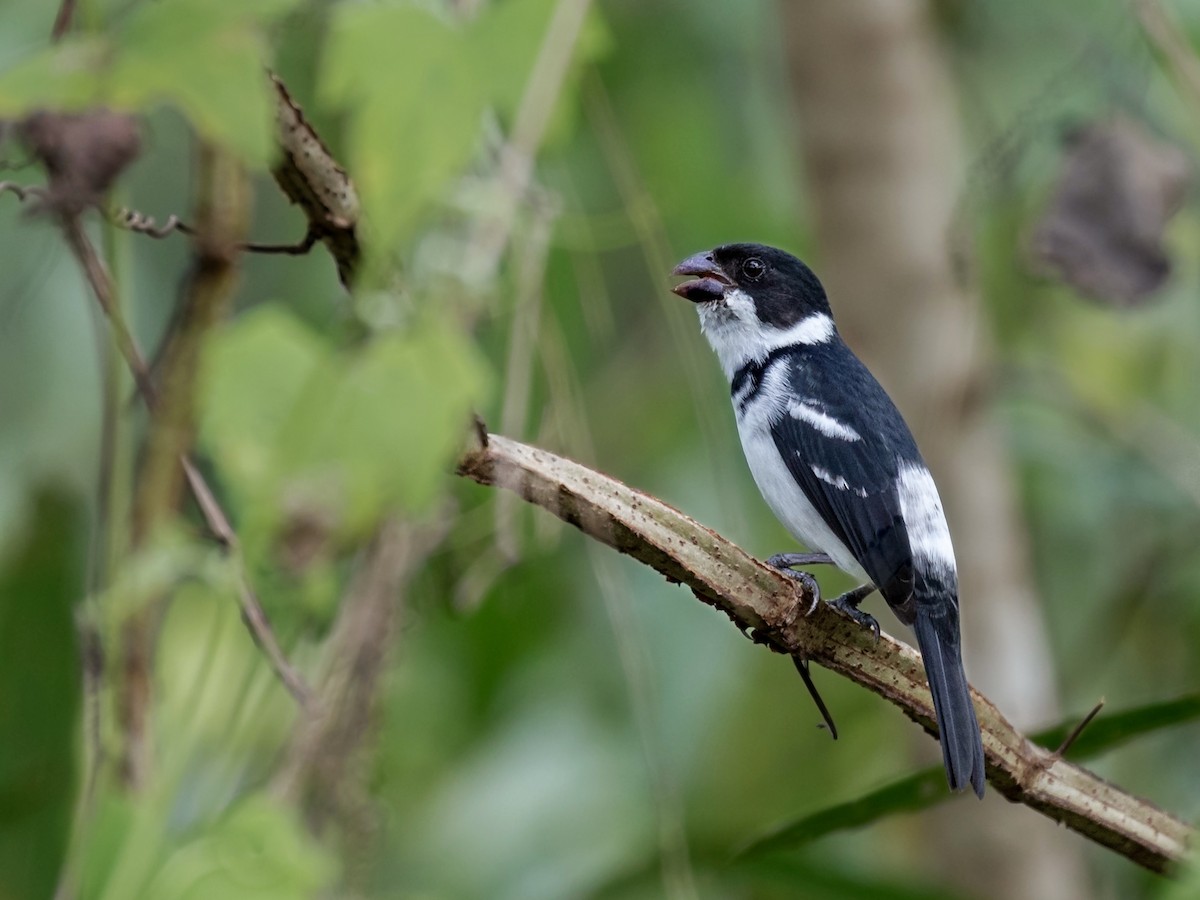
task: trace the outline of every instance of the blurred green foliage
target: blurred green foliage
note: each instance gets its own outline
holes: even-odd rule
[[[765,655],[679,589],[512,501],[449,476],[471,415],[590,462],[679,506],[761,556],[791,545],[750,484],[724,400],[727,387],[701,343],[691,311],[666,291],[668,270],[683,253],[732,239],[757,239],[812,254],[775,5],[613,0],[591,9],[500,269],[479,282],[464,276],[509,179],[498,163],[559,5],[548,0],[442,3],[275,0],[81,0],[78,27],[60,46],[47,47],[53,4],[7,3],[0,35],[0,115],[103,103],[144,115],[146,148],[115,199],[158,216],[187,215],[195,135],[227,145],[256,173],[255,240],[294,238],[304,224],[271,183],[271,93],[261,70],[274,63],[362,192],[372,289],[347,299],[326,256],[245,258],[238,315],[207,342],[201,393],[199,449],[238,524],[248,570],[292,656],[315,681],[327,672],[335,619],[372,535],[390,517],[448,532],[409,576],[379,695],[367,748],[344,775],[360,792],[335,824],[315,836],[298,801],[279,786],[299,715],[240,625],[233,563],[207,544],[192,513],[134,556],[124,551],[125,512],[143,424],[85,287],[46,217],[25,217],[11,194],[0,196],[0,547],[0,898],[46,897],[59,877],[76,898],[304,897],[949,897],[940,862],[912,817],[885,818],[770,860],[730,865],[735,850],[778,825],[890,785],[937,752],[876,697],[816,673],[845,735],[830,742],[786,661]],[[1190,200],[1168,233],[1178,272],[1150,307],[1114,313],[1026,273],[1023,236],[1052,188],[1064,124],[1127,109],[1196,156],[1199,121],[1149,54],[1123,3],[937,3],[974,162],[962,181],[962,214],[977,248],[979,281],[998,346],[995,396],[1018,462],[1023,503],[1066,708],[1141,706],[1194,691],[1198,680],[1200,534],[1200,323],[1197,207]],[[73,609],[111,651],[122,614],[164,594],[155,679],[153,779],[136,795],[125,791],[104,758],[70,828],[88,761],[118,748],[111,671],[93,701],[101,719],[96,747],[82,723]],[[142,346],[154,347],[168,324],[188,262],[186,243],[96,230]],[[1188,818],[1200,814],[1192,724],[1136,741],[1097,762],[1100,773]],[[1159,883],[1097,849],[1086,850],[1097,881],[1112,896],[1158,896]],[[79,536],[85,516],[58,496],[96,497],[105,458],[114,469],[112,509],[92,501],[90,551]],[[103,437],[105,378],[118,425],[111,445]]]
[[[79,596],[85,544],[83,506],[68,493],[44,488],[36,492],[23,541],[0,558],[0,685],[0,734],[5,736],[0,764],[0,899],[51,896],[64,858],[75,799],[76,741],[81,688],[81,658],[72,613]]]

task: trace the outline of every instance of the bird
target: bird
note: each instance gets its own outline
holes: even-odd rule
[[[696,304],[702,332],[714,350],[729,383],[739,437],[752,476],[768,506],[793,537],[813,553],[780,553],[765,562],[787,573],[795,566],[831,561],[862,585],[828,602],[878,635],[878,621],[857,606],[877,589],[898,618],[914,630],[930,687],[948,783],[955,792],[971,786],[980,798],[984,796],[985,769],[982,739],[962,661],[957,569],[950,533],[936,485],[909,429],[889,395],[839,335],[823,284],[807,265],[788,252],[758,243],[731,243],[687,257],[671,274],[690,278],[672,288],[674,293]]]

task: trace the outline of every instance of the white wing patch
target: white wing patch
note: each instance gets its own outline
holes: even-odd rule
[[[808,399],[796,402],[792,402],[789,406],[790,415],[797,420],[813,426],[818,431],[825,436],[850,442],[861,440],[861,435],[852,427],[841,422],[818,409]]]
[[[941,501],[929,470],[924,465],[900,461],[897,479],[898,497],[914,560],[923,562],[936,570],[955,572],[956,567],[953,548]]]
[[[835,476],[826,469],[816,465],[810,465],[810,469],[817,478],[834,487],[840,490],[849,490],[861,497],[865,498],[868,492],[862,488],[852,488],[843,476]]]

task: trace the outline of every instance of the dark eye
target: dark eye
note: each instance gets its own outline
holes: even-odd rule
[[[745,278],[751,281],[756,281],[762,278],[766,272],[767,268],[761,259],[756,257],[752,257],[747,259],[742,263],[741,270]]]

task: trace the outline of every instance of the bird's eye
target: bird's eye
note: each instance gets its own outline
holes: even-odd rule
[[[766,272],[767,267],[762,260],[756,257],[752,257],[745,260],[741,267],[742,273],[749,281],[756,281],[763,277]]]

